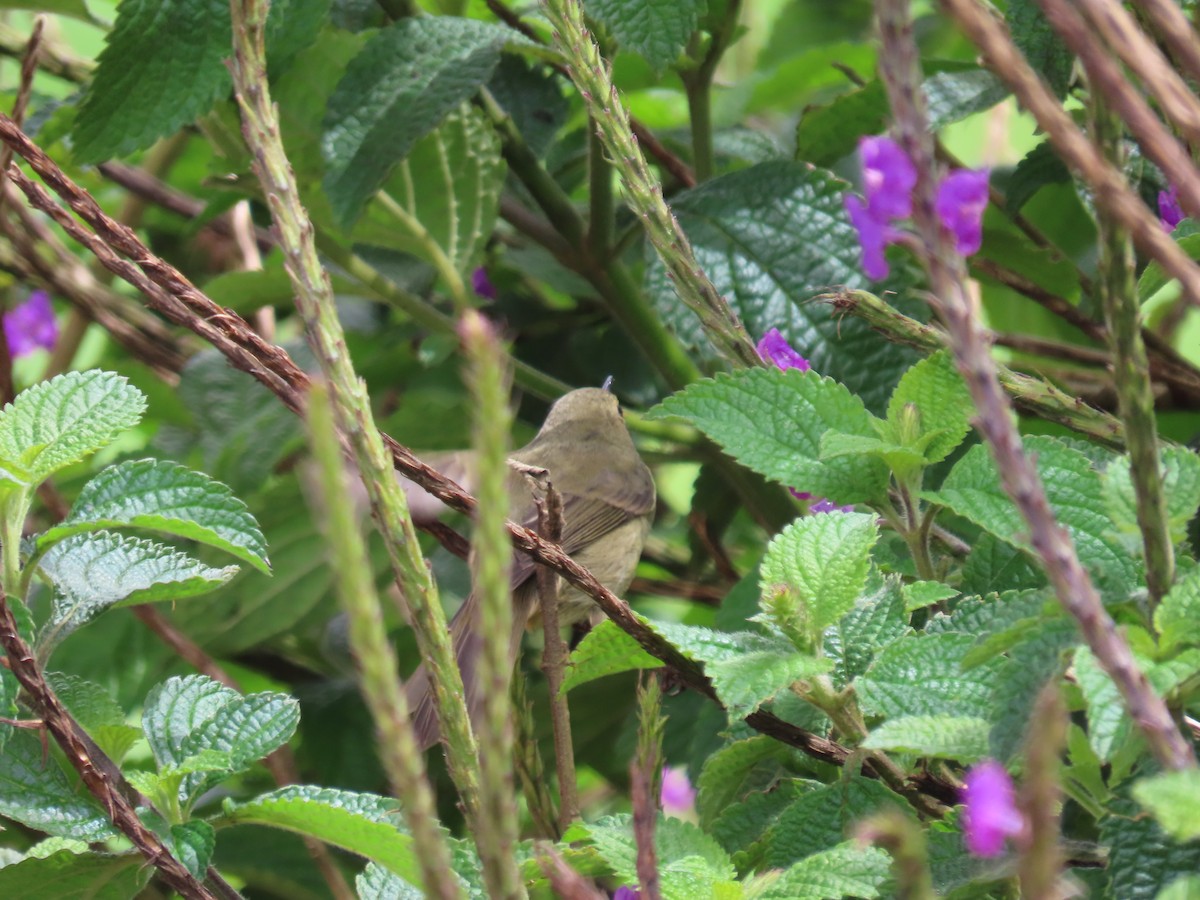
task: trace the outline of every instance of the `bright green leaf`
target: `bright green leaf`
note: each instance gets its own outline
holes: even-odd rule
[[[427,895],[418,888],[376,863],[371,863],[356,877],[355,886],[360,900],[423,900]]]
[[[45,856],[32,856],[0,867],[0,896],[12,898],[55,900],[126,900],[139,895],[154,870],[145,865],[144,857],[136,853],[117,855],[90,852],[78,853],[63,849]]]
[[[983,718],[940,715],[894,717],[873,729],[861,745],[866,748],[910,753],[923,757],[945,758],[967,763],[976,761],[988,755],[990,723]]]
[[[866,592],[856,600],[851,610],[824,631],[824,654],[835,662],[834,676],[836,684],[840,689],[866,670],[879,650],[910,631],[899,576],[887,576],[874,585],[869,577]]]
[[[757,640],[748,639],[745,652],[727,659],[711,662],[705,666],[705,672],[710,678],[720,700],[727,710],[732,722],[750,715],[766,702],[795,682],[829,671],[833,664],[831,660],[806,655],[798,652],[790,642],[781,638],[762,637]]]
[[[888,882],[891,872],[891,857],[880,848],[863,846],[857,842],[848,842],[812,855],[794,864],[784,871],[778,880],[758,896],[761,900],[840,900],[847,895],[868,900],[882,896],[880,889]]]
[[[1172,539],[1176,544],[1185,538],[1187,525],[1200,507],[1200,459],[1195,452],[1183,447],[1163,447],[1160,452],[1164,497],[1166,502],[1168,522]],[[1133,543],[1140,552],[1142,545],[1136,511],[1136,498],[1128,460],[1123,457],[1108,465],[1103,476],[1104,495],[1111,520],[1123,534],[1138,536]]]
[[[903,716],[943,715],[965,717],[990,718],[990,699],[998,665],[994,661],[963,672],[961,661],[974,642],[974,635],[947,634],[913,634],[893,642],[880,652],[868,670],[854,682],[864,713],[890,719]]]
[[[46,753],[41,741],[35,733],[26,729],[18,729],[10,736],[0,757],[0,814],[44,833],[92,842],[106,840],[118,834],[105,812],[90,795],[74,787],[54,756]]]
[[[942,350],[914,365],[902,376],[889,402],[887,415],[889,423],[896,427],[909,403],[913,404],[919,413],[919,436],[936,435],[923,449],[925,460],[932,464],[946,458],[963,440],[970,429],[970,418],[975,409],[969,393],[949,354]]]
[[[1188,841],[1200,837],[1200,772],[1193,770],[1162,773],[1141,779],[1133,786],[1132,792],[1135,799],[1153,814],[1164,830],[1180,841]]]
[[[242,501],[233,496],[229,488],[203,474],[167,460],[146,459],[121,463],[104,469],[83,488],[67,518],[37,538],[38,548],[44,548],[69,535],[106,528],[129,527],[150,530],[217,547],[269,574],[265,541],[256,521]]]
[[[928,581],[918,581],[903,585],[901,590],[904,598],[906,612],[911,612],[958,596],[959,591],[940,582]]]
[[[610,620],[606,619],[590,631],[571,653],[562,688],[564,693],[577,686],[605,676],[635,669],[657,668],[663,666],[662,662],[648,653],[631,637]]]
[[[172,825],[170,831],[170,843],[174,856],[181,861],[196,878],[203,880],[212,857],[216,841],[215,831],[209,823],[203,820],[195,819],[182,824]]]
[[[1138,299],[1143,304],[1149,300],[1171,281],[1172,277],[1167,274],[1158,261],[1154,260],[1149,263],[1138,279],[1137,290]],[[1193,260],[1200,259],[1200,234],[1189,234],[1175,239],[1181,251]]]
[[[708,0],[585,0],[587,14],[605,25],[616,39],[619,49],[633,53],[645,60],[654,72],[660,72],[678,58],[697,28],[700,16],[707,10]]]

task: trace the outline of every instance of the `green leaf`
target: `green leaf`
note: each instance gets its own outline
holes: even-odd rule
[[[825,303],[811,302],[813,295],[835,284],[863,290],[872,285],[861,272],[861,250],[842,203],[849,185],[828,172],[800,162],[769,161],[715,178],[672,197],[672,210],[693,245],[698,264],[717,285],[752,336],[757,339],[774,326],[810,362],[814,370],[837,381],[874,410],[881,409],[901,373],[919,357],[913,352],[889,344],[858,318],[837,316]],[[647,263],[646,288],[664,322],[704,360],[716,361],[715,353],[693,312],[682,305],[656,253]],[[924,319],[929,313],[907,297],[892,300],[903,312]],[[853,433],[870,433],[839,422],[826,426]],[[900,277],[887,284],[900,289]]]
[[[236,573],[237,567],[211,568],[162,544],[103,531],[67,537],[49,549],[40,562],[41,570],[55,586],[54,611],[39,636],[39,647],[52,648],[68,634],[110,607],[181,599],[207,592],[227,581]]]
[[[127,900],[138,895],[153,872],[140,854],[133,853],[116,856],[98,853],[78,853],[65,849],[43,856],[32,856],[0,867],[0,896],[30,900]]]
[[[859,776],[847,776],[835,784],[823,786],[800,796],[780,817],[767,836],[766,864],[774,868],[786,868],[815,854],[830,850],[844,842],[849,829],[866,817],[885,808],[908,809],[902,799],[877,781]]]
[[[1025,439],[1025,451],[1034,459],[1049,502],[1059,521],[1071,535],[1081,561],[1100,590],[1114,600],[1125,600],[1139,583],[1138,565],[1110,534],[1111,524],[1103,498],[1099,477],[1083,454],[1054,438],[1033,436]],[[951,470],[939,490],[921,492],[925,499],[944,506],[975,523],[1000,539],[1027,550],[1029,546],[1024,519],[1001,486],[998,473],[987,449],[981,445],[970,449]]]
[[[122,376],[97,370],[70,372],[37,384],[21,393],[0,412],[0,466],[8,477],[34,487],[56,471],[81,460],[112,442],[116,437],[138,423],[145,408],[145,397]]]
[[[10,737],[0,758],[0,814],[44,833],[91,842],[104,841],[118,834],[104,811],[91,796],[78,792],[53,756],[47,754],[37,735],[26,729],[17,729]]]
[[[227,802],[225,814],[230,823],[246,823],[284,829],[320,840],[364,857],[381,865],[412,884],[420,884],[420,870],[412,850],[410,837],[401,830],[402,820],[399,805],[393,800],[375,795],[334,789],[295,785],[278,789],[245,803]]]
[[[1074,669],[1077,681],[1086,702],[1089,742],[1102,761],[1109,762],[1120,748],[1134,737],[1134,725],[1125,711],[1122,698],[1116,686],[1100,666],[1095,657],[1087,647],[1080,647],[1074,655]],[[1144,672],[1148,667],[1148,660],[1134,658]]]
[[[1137,287],[1137,293],[1139,301],[1144,304],[1174,279],[1163,270],[1160,263],[1154,260],[1148,264],[1138,280]],[[1200,259],[1200,234],[1189,234],[1174,238],[1180,250],[1193,260]]]
[[[875,587],[868,581],[867,593],[855,601],[853,608],[824,632],[824,653],[835,662],[834,676],[836,685],[841,688],[866,671],[878,651],[907,633],[909,628],[899,576],[887,576]]]
[[[974,411],[974,406],[969,392],[950,355],[944,351],[940,351],[916,364],[903,375],[889,401],[887,414],[888,422],[895,427],[910,402],[919,412],[919,434],[913,437],[936,435],[924,448],[924,458],[928,463],[943,461],[963,440],[970,430],[970,418]]]
[[[928,100],[928,115],[931,123],[946,123],[958,121],[971,115],[991,108],[1006,98],[1010,92],[1007,86],[988,69],[974,68],[958,72],[943,72],[932,75],[923,83]]]
[[[204,880],[215,846],[215,830],[208,822],[196,819],[182,824],[172,825],[170,831],[170,844],[174,856],[185,865],[191,874],[200,880]]]
[[[829,671],[833,661],[800,653],[785,639],[747,635],[745,652],[730,658],[706,664],[705,669],[722,704],[726,707],[731,722],[744,718],[796,682]]]
[[[959,591],[940,582],[930,581],[918,581],[904,585],[901,589],[905,604],[905,612],[911,612],[959,596]]]
[[[1183,447],[1163,447],[1160,452],[1160,462],[1169,528],[1172,541],[1179,544],[1186,536],[1187,526],[1200,506],[1200,459],[1195,452]],[[1137,540],[1132,542],[1140,553],[1142,545],[1136,511],[1136,498],[1128,458],[1121,457],[1106,468],[1103,477],[1104,496],[1109,514],[1113,522],[1124,535],[1137,535]]]
[[[779,619],[784,606],[794,608],[800,630],[807,633],[814,644],[818,635],[851,610],[866,585],[871,550],[879,537],[874,515],[854,513],[830,513],[804,517],[793,522],[771,541],[761,567],[761,584],[764,609],[781,628],[788,628]]]
[[[356,878],[355,885],[358,897],[362,900],[423,900],[427,895],[418,888],[378,864],[370,863]]]
[[[58,673],[47,673],[47,680],[59,698],[88,734],[107,755],[119,764],[129,750],[141,735],[141,730],[125,723],[125,714],[105,687],[77,676]]]
[[[694,825],[675,818],[665,818],[660,815],[655,831],[655,844],[657,850],[663,900],[689,900],[693,898],[720,896],[717,892],[735,881],[736,874],[729,856],[717,842]],[[637,883],[636,861],[637,849],[633,836],[631,815],[604,817],[595,823],[573,825],[563,840],[588,839],[603,859],[611,866],[618,880],[627,883]]]
[[[586,14],[605,25],[616,39],[620,50],[630,52],[643,59],[655,73],[661,73],[664,68],[677,60],[698,26],[700,16],[707,11],[708,0],[586,0]]]
[[[1180,876],[1193,875],[1200,870],[1200,844],[1193,842],[1181,844],[1171,839],[1154,819],[1140,812],[1132,802],[1118,800],[1113,804],[1115,812],[1101,820],[1100,843],[1109,848],[1108,872],[1109,882],[1106,896],[1126,900],[1154,900],[1159,892]]]
[[[217,100],[228,95],[232,80],[223,62],[231,55],[232,32],[229,5],[221,0],[122,0],[117,9],[117,17],[73,127],[74,153],[78,161],[93,163],[144,149],[210,110]],[[271,6],[267,32],[269,54],[273,63],[293,53],[313,38],[328,9],[329,0],[276,0]]]
[[[650,413],[651,417],[674,415],[687,419],[746,467],[784,484],[844,504],[877,498],[886,488],[888,472],[881,462],[868,458],[820,460],[820,440],[829,429],[872,436],[869,416],[861,402],[842,385],[811,372],[758,368],[698,381],[668,398]]]
[[[981,595],[1006,591],[1038,588],[1046,584],[1046,576],[1034,567],[1036,566],[1025,551],[984,531],[974,543],[962,569],[961,591],[965,594]]]
[[[743,871],[765,865],[761,857],[764,849],[762,838],[774,825],[782,813],[803,793],[820,787],[820,782],[807,782],[786,777],[781,781],[761,786],[758,790],[747,794],[744,800],[733,802],[721,810],[708,830],[734,857],[735,864]]]
[[[1048,682],[1061,678],[1069,659],[1069,650],[1080,641],[1074,622],[1060,615],[1034,626],[1029,635],[1010,649],[995,678],[991,702],[993,727],[990,737],[991,755],[1003,761],[1010,761],[1022,750],[1038,697]]]
[[[606,619],[590,631],[570,654],[569,664],[561,689],[565,693],[575,687],[601,677],[635,669],[657,668],[663,666],[662,662],[648,653],[631,637],[610,620]]]
[[[356,220],[373,193],[385,183],[394,165],[409,154],[416,142],[434,129],[490,78],[505,44],[526,42],[520,34],[498,24],[446,16],[407,18],[381,29],[353,60],[330,99],[324,126],[324,152],[328,167],[324,185],[336,215],[346,226]]]
[[[206,676],[194,675],[185,677],[174,677],[153,688],[146,697],[143,713],[142,727],[154,756],[160,767],[177,766],[190,756],[185,745],[192,734],[198,732],[224,708],[242,698],[238,693]]]
[[[269,306],[280,307],[291,304],[295,295],[290,278],[284,267],[281,255],[273,254],[263,261],[263,268],[254,270],[238,270],[221,273],[203,284],[203,291],[217,304],[248,316],[260,307]]]
[[[1016,214],[1044,185],[1070,183],[1072,175],[1049,141],[1044,141],[1022,158],[1002,186],[1005,196],[1007,210]]]
[[[840,900],[847,895],[868,900],[882,896],[880,890],[888,882],[891,872],[891,857],[877,847],[865,847],[857,842],[848,842],[812,855],[792,865],[764,892],[757,896],[762,900]]]
[[[1191,900],[1200,895],[1200,876],[1183,876],[1170,884],[1156,895],[1155,900]]]
[[[783,769],[783,764],[796,753],[768,736],[757,735],[750,738],[729,743],[707,757],[696,784],[697,792],[696,807],[701,826],[707,830],[713,821],[731,804],[742,798],[748,791],[772,785],[778,780]],[[759,776],[760,771],[767,773]]]
[[[863,710],[868,715],[892,718],[907,716],[945,715],[960,717],[990,718],[990,698],[998,666],[994,661],[963,672],[960,661],[974,643],[974,635],[947,634],[913,634],[897,640],[882,650],[866,673],[853,682]]]
[[[861,745],[866,748],[895,751],[926,757],[946,758],[966,763],[976,761],[988,756],[990,723],[983,718],[943,715],[894,717],[873,729]]]
[[[477,266],[497,216],[506,170],[500,151],[500,141],[494,129],[472,105],[465,103],[453,110],[435,130],[418,140],[383,186],[383,191],[421,227],[422,235],[413,234],[403,220],[392,213],[391,203],[372,202],[353,233],[356,241],[398,250],[435,263],[426,243],[430,238],[462,274]]]
[[[38,537],[37,546],[41,550],[71,534],[123,526],[150,530],[212,546],[225,551],[269,574],[265,541],[256,521],[242,501],[233,496],[229,488],[203,474],[167,460],[146,459],[126,462],[106,468],[85,485],[67,518]]]
[[[1172,587],[1155,610],[1154,617],[1155,628],[1159,633],[1164,651],[1169,651],[1183,644],[1200,644],[1200,568],[1196,568],[1182,575]]]
[[[23,9],[69,16],[92,23],[96,21],[88,9],[86,0],[0,0],[0,9]]]
[[[1074,56],[1050,25],[1036,0],[1009,0],[1007,18],[1015,42],[1028,61],[1051,87],[1059,98],[1065,97],[1074,64]]]
[[[1154,816],[1165,831],[1178,841],[1188,841],[1200,837],[1200,773],[1195,770],[1168,772],[1141,779],[1134,785],[1132,791],[1134,798]]]

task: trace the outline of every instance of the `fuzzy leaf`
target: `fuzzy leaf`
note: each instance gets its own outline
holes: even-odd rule
[[[942,461],[963,441],[970,429],[970,417],[975,409],[969,393],[949,354],[943,350],[917,363],[904,374],[893,393],[888,406],[888,422],[894,425],[900,418],[907,404],[912,403],[920,413],[920,427],[919,436],[936,435],[924,448],[924,459],[930,463]]]
[[[420,884],[420,870],[412,850],[411,839],[402,829],[402,816],[399,806],[394,800],[376,795],[335,789],[294,785],[278,789],[245,803],[227,802],[225,813],[231,823],[255,824],[284,829],[320,840],[364,857],[381,865],[412,884]]]
[[[203,880],[215,849],[215,830],[208,822],[197,819],[185,823],[172,825],[170,831],[170,845],[176,858],[180,860],[196,878]]]
[[[811,372],[758,368],[698,381],[672,396],[650,412],[652,417],[675,415],[688,420],[749,469],[792,487],[845,504],[878,497],[887,488],[887,470],[879,461],[867,458],[820,460],[821,438],[830,430],[873,436],[869,417],[861,401],[840,384]]]
[[[649,654],[631,637],[612,622],[606,619],[590,631],[571,653],[568,668],[561,689],[565,693],[577,686],[605,676],[635,669],[657,668],[663,666],[662,662]]]
[[[54,609],[39,638],[39,645],[52,647],[68,634],[108,608],[181,599],[207,592],[224,583],[237,572],[237,567],[211,568],[162,544],[103,531],[67,537],[49,549],[40,562],[40,568],[54,585],[56,592]]]
[[[209,545],[225,551],[269,574],[265,540],[255,520],[244,503],[235,497],[229,488],[203,474],[167,460],[146,459],[121,463],[104,469],[84,487],[66,520],[37,537],[38,548],[42,549],[72,534],[122,526],[150,530]]]
[[[380,30],[351,62],[329,101],[324,126],[323,150],[328,166],[324,184],[335,213],[345,226],[356,220],[373,193],[384,184],[396,163],[407,156],[417,142],[435,128],[489,79],[506,44],[526,41],[519,33],[497,24],[457,17],[440,16],[405,18]]]
[[[764,735],[758,735],[729,743],[707,757],[696,784],[697,796],[696,807],[701,826],[706,828],[732,803],[741,798],[749,789],[752,774],[766,763],[770,772],[768,784],[775,782],[781,763],[794,753],[773,739]]]
[[[152,869],[144,865],[144,858],[136,853],[117,855],[89,852],[83,853],[62,849],[44,856],[32,856],[0,867],[0,896],[13,898],[55,900],[126,900],[139,895],[152,873]]]
[[[891,869],[891,857],[879,848],[862,846],[856,842],[848,842],[812,855],[792,865],[759,896],[760,900],[840,900],[847,895],[868,900],[882,896],[880,890],[889,880]]]
[[[1200,567],[1182,575],[1166,594],[1154,613],[1154,624],[1159,633],[1164,650],[1170,650],[1182,644],[1200,644]]]
[[[1167,772],[1141,779],[1134,786],[1132,792],[1135,799],[1152,813],[1166,832],[1179,841],[1188,841],[1200,837],[1200,774],[1195,769],[1177,772]]]
[[[427,895],[418,888],[376,863],[369,863],[356,878],[355,885],[360,900],[423,900]]]
[[[889,576],[876,588],[868,584],[867,593],[857,599],[852,608],[824,633],[824,653],[835,662],[835,683],[840,689],[866,670],[879,650],[896,640],[909,631],[902,590],[898,576]]]
[[[0,472],[8,480],[34,486],[58,470],[81,460],[107,445],[120,434],[137,424],[145,408],[145,397],[122,376],[97,370],[70,372],[37,384],[21,393],[0,412]]]
[[[1102,845],[1109,848],[1108,872],[1109,882],[1106,896],[1123,900],[1156,900],[1160,891],[1180,876],[1193,875],[1200,870],[1200,845],[1195,842],[1179,843],[1168,836],[1153,818],[1142,813],[1131,801],[1115,801],[1115,812],[1101,820],[1100,839]]]
[[[37,735],[26,729],[18,729],[10,737],[0,758],[0,814],[44,833],[91,842],[104,841],[118,834],[104,811],[88,793],[75,789],[53,755],[47,755]]]
[[[707,10],[708,0],[586,0],[586,13],[606,26],[617,40],[620,50],[628,51],[645,60],[656,73],[675,62],[698,26],[700,15]]]
[[[1200,506],[1200,459],[1195,452],[1183,447],[1163,447],[1160,452],[1164,496],[1166,500],[1168,523],[1172,540],[1177,543],[1186,538],[1186,528]],[[1103,476],[1104,496],[1109,514],[1113,522],[1121,533],[1140,536],[1135,545],[1141,550],[1140,530],[1136,513],[1136,497],[1133,486],[1129,461],[1123,457],[1108,465]]]
[[[872,749],[888,750],[914,754],[918,756],[943,758],[966,762],[974,762],[988,755],[990,723],[983,718],[939,715],[894,717],[872,730],[861,746]]]
[[[760,637],[755,640],[749,635],[745,651],[739,655],[706,664],[705,669],[721,702],[727,709],[731,722],[750,715],[766,702],[798,680],[815,676],[832,669],[832,661],[799,653],[790,642],[781,638]]]
[[[961,665],[962,658],[974,643],[973,635],[945,634],[913,634],[895,641],[880,652],[868,671],[855,681],[855,688],[865,713],[890,719],[905,716],[941,715],[990,718],[990,697],[998,666],[994,661],[963,672]]]

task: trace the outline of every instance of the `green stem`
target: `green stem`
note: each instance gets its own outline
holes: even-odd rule
[[[346,488],[345,471],[338,445],[328,390],[322,382],[314,382],[309,394],[308,424],[311,444],[320,470],[319,517],[332,556],[338,596],[349,620],[349,638],[363,696],[375,724],[378,753],[395,796],[401,801],[413,842],[426,896],[445,898],[462,897],[451,867],[450,851],[436,817],[436,810],[421,754],[414,739],[406,697],[397,677],[398,662],[387,637],[387,626],[358,521]]]
[[[1174,556],[1161,473],[1153,392],[1146,349],[1142,338],[1134,253],[1129,231],[1101,209],[1097,220],[1100,232],[1100,275],[1097,286],[1106,319],[1114,360],[1113,371],[1120,417],[1125,427],[1125,441],[1129,456],[1136,503],[1136,515],[1143,542],[1149,598],[1152,609],[1169,590],[1174,579]],[[1123,162],[1124,129],[1120,118],[1114,115],[1097,95],[1092,98],[1093,138],[1108,159],[1120,168]]]
[[[688,105],[693,155],[693,168],[698,182],[703,182],[711,178],[714,172],[714,159],[711,111],[711,81],[697,77],[698,72],[683,78]]]
[[[286,268],[295,291],[297,308],[324,378],[329,384],[338,428],[350,446],[403,597],[406,602],[420,652],[429,669],[450,772],[461,797],[469,823],[474,821],[479,809],[479,760],[467,713],[463,684],[434,582],[422,554],[403,491],[393,473],[393,463],[375,423],[367,391],[349,359],[328,276],[321,266],[311,222],[300,201],[295,176],[279,138],[279,127],[267,82],[264,44],[267,3],[256,0],[231,0],[234,43],[233,76],[247,144],[253,153],[255,173],[261,183],[278,232]]]
[[[614,220],[613,170],[605,155],[605,149],[596,131],[596,122],[589,120],[588,163],[589,187],[589,212],[588,245],[591,256],[601,261],[609,259],[612,251]]]
[[[470,295],[456,265],[447,255],[439,243],[428,231],[420,221],[385,191],[380,190],[376,195],[383,209],[393,216],[418,243],[443,280],[456,306],[461,311],[470,307]]]
[[[26,595],[22,592],[22,576],[20,558],[20,542],[23,525],[30,503],[30,494],[22,489],[12,493],[3,504],[0,514],[4,517],[0,524],[0,552],[3,556],[3,588],[5,595],[24,600]]]
[[[514,856],[518,829],[512,768],[513,728],[510,694],[513,661],[510,644],[514,628],[510,574],[513,554],[505,523],[510,505],[507,457],[512,420],[504,350],[490,324],[475,310],[466,311],[459,328],[467,360],[467,380],[472,398],[477,509],[472,547],[472,592],[478,602],[482,646],[476,675],[484,706],[477,730],[480,759],[480,813],[471,832],[478,849],[489,896],[497,898],[524,898],[526,894]]]
[[[920,578],[927,581],[936,580],[936,572],[929,553],[928,532],[924,527],[924,520],[907,486],[901,483],[897,488],[904,510],[904,525],[903,536],[913,558]]]

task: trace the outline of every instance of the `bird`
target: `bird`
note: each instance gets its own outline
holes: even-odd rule
[[[552,405],[540,430],[528,444],[510,454],[509,495],[509,520],[536,530],[537,511],[523,471],[542,469],[562,498],[562,529],[560,544],[568,555],[592,573],[606,588],[620,595],[629,586],[654,516],[656,497],[653,475],[638,453],[624,421],[618,401],[606,382],[603,388],[580,388],[564,395]],[[449,625],[453,648],[463,678],[469,715],[476,724],[482,715],[483,693],[476,672],[483,645],[478,597],[473,592],[458,609]],[[511,665],[517,662],[523,630],[541,618],[534,563],[528,555],[514,552],[511,574],[513,624],[508,646]],[[439,729],[428,675],[423,663],[408,679],[406,688],[417,744],[425,751],[439,741]],[[559,621],[563,626],[582,621],[595,608],[589,596],[559,578]],[[461,453],[447,462],[459,472],[469,469]]]

